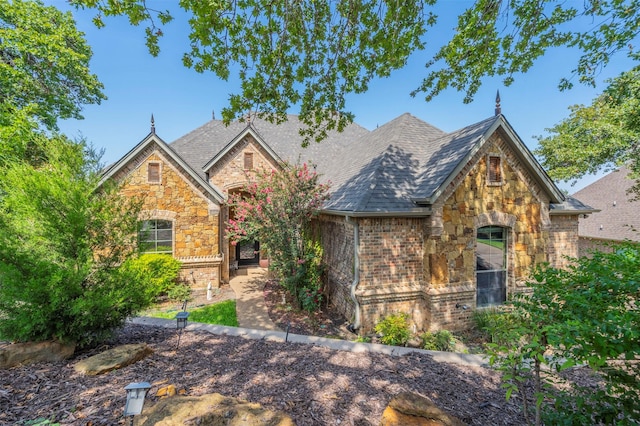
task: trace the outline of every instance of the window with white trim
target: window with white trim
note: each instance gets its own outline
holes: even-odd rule
[[[169,220],[152,219],[150,220],[146,220],[139,223],[139,243],[142,251],[146,253],[158,253],[173,254],[173,222]]]

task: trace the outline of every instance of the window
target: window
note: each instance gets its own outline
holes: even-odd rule
[[[477,307],[485,307],[500,304],[506,301],[507,259],[507,237],[508,229],[496,226],[486,226],[477,229],[476,262],[477,302]]]
[[[139,226],[139,241],[142,251],[148,253],[163,253],[172,254],[173,244],[173,225],[172,221],[166,220],[154,220],[142,221]]]
[[[497,156],[488,156],[488,184],[502,184],[501,161],[501,157]]]
[[[249,152],[245,152],[244,155],[244,169],[247,170],[252,170],[254,166],[253,161],[253,153]]]
[[[161,182],[160,175],[160,163],[155,162],[152,162],[148,163],[148,183],[159,183]]]

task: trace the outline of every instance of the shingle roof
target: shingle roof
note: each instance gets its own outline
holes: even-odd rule
[[[632,196],[627,194],[627,190],[633,186],[634,181],[628,178],[629,171],[626,167],[621,168],[608,174],[574,194],[573,197],[592,206],[600,211],[580,220],[579,225],[579,236],[585,237],[620,241],[626,239],[640,241],[640,233],[632,231],[632,226],[640,231],[640,202],[629,201]]]
[[[251,124],[254,130],[271,148],[281,159],[293,163],[311,160],[322,170],[327,162],[331,161],[333,154],[345,144],[370,131],[356,124],[351,124],[341,133],[334,131],[328,133],[328,137],[320,143],[310,143],[307,148],[302,147],[303,138],[298,131],[304,127],[296,115],[289,115],[287,121],[277,125],[261,119],[254,119]],[[205,176],[203,167],[238,135],[247,129],[248,123],[239,121],[232,122],[227,126],[220,120],[212,120],[171,143],[170,146],[203,177]]]
[[[521,159],[554,201],[562,203],[562,195],[537,163],[502,115],[494,116],[451,133],[447,133],[409,114],[404,114],[371,132],[353,123],[342,133],[330,132],[327,139],[318,144],[312,143],[306,148],[301,147],[302,140],[299,131],[304,125],[292,114],[285,123],[274,124],[258,119],[252,122],[251,129],[282,159],[292,162],[312,160],[325,181],[331,182],[332,195],[325,205],[326,210],[347,214],[360,213],[391,214],[429,214],[424,206],[432,203],[463,166],[497,128],[501,127],[509,134]],[[235,122],[226,127],[221,121],[213,120],[173,142],[170,146],[204,178],[203,167],[240,134],[248,130],[245,122]],[[570,210],[574,207],[589,207],[564,202],[556,207]]]

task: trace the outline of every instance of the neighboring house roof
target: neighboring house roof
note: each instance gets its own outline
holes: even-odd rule
[[[249,123],[238,121],[225,125],[221,120],[213,120],[173,142],[170,147],[183,158],[202,179],[206,179],[205,172],[246,135],[250,134],[276,158],[293,163],[309,160],[316,164],[323,180],[331,182],[332,194],[325,206],[326,211],[344,214],[379,214],[428,215],[430,206],[495,131],[501,129],[512,146],[518,159],[547,194],[552,203],[551,212],[559,214],[589,213],[593,210],[583,204],[567,200],[547,175],[504,117],[498,115],[450,133],[445,132],[409,114],[404,114],[371,132],[355,124],[351,124],[342,132],[330,131],[326,140],[303,147],[299,130],[305,127],[295,115],[289,115],[287,121],[276,124],[257,118]]]
[[[620,241],[627,239],[636,241],[640,241],[640,232],[634,232],[633,228],[640,230],[640,215],[638,211],[640,207],[640,202],[628,201],[633,197],[626,192],[633,186],[634,181],[628,178],[629,171],[626,167],[621,168],[608,174],[574,194],[573,197],[592,206],[600,211],[589,216],[579,221],[579,236],[584,237]]]
[[[208,182],[198,173],[177,153],[159,137],[151,131],[142,141],[115,163],[109,166],[103,173],[100,181],[98,185],[99,186],[125,168],[130,162],[135,160],[137,156],[146,150],[151,146],[154,145],[167,156],[173,160],[184,172],[188,176],[198,185],[207,196],[218,202],[224,201],[226,197],[218,188]]]

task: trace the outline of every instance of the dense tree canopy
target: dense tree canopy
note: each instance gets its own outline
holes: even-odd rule
[[[602,168],[610,169],[626,164],[632,172],[632,178],[640,179],[640,68],[635,68],[611,80],[607,89],[588,106],[577,105],[573,106],[569,117],[548,130],[549,136],[539,138],[540,145],[536,152],[541,158],[543,164],[553,178],[566,181],[577,179],[589,173],[595,173]],[[635,195],[640,195],[640,182],[634,188]]]
[[[353,119],[345,104],[346,94],[364,92],[373,78],[386,76],[405,65],[409,56],[437,38],[427,36],[427,29],[435,24],[436,0],[409,1],[367,0],[347,0],[319,1],[223,0],[218,1],[180,0],[180,7],[190,14],[190,45],[183,62],[199,72],[209,71],[226,80],[232,72],[238,72],[242,83],[241,92],[231,96],[229,106],[222,112],[225,120],[238,118],[250,110],[259,111],[266,117],[276,121],[285,119],[288,108],[299,106],[302,120],[310,127],[305,135],[322,137],[327,128],[341,128]],[[501,76],[508,86],[519,73],[527,72],[535,61],[553,47],[566,46],[578,49],[582,54],[575,68],[567,71],[567,78],[560,82],[561,89],[571,87],[573,74],[583,83],[594,84],[595,76],[616,52],[623,50],[638,59],[631,45],[640,30],[640,0],[586,0],[582,2],[567,2],[563,0],[477,0],[459,14],[455,35],[426,61],[426,76],[412,94],[425,96],[428,101],[449,87],[465,92],[465,101],[470,102],[485,76]],[[103,27],[105,16],[126,15],[133,25],[147,24],[147,43],[152,54],[159,53],[158,40],[171,16],[172,10],[152,10],[146,0],[70,0],[75,6],[92,8],[99,11],[93,22]],[[441,3],[450,9],[452,3]]]
[[[81,105],[86,104],[98,103],[105,98],[101,91],[103,86],[89,70],[91,51],[83,37],[82,33],[78,31],[71,13],[63,13],[54,7],[43,5],[40,1],[0,0],[0,117],[2,126],[13,126],[12,117],[18,111],[23,111],[28,108],[32,122],[50,129],[56,129],[57,119],[81,118]]]

